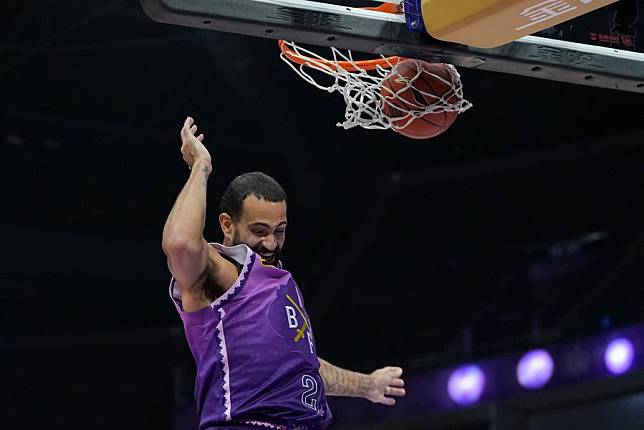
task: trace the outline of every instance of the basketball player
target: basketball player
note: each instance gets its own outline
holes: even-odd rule
[[[181,153],[191,172],[169,215],[164,228],[162,245],[172,276],[169,292],[182,319],[187,339],[197,365],[195,393],[201,429],[320,429],[330,424],[331,416],[325,395],[362,397],[376,403],[395,405],[395,397],[405,396],[401,367],[385,367],[366,374],[341,369],[317,357],[311,322],[305,310],[302,295],[290,273],[283,269],[279,257],[285,241],[287,218],[286,196],[280,185],[269,176],[258,172],[244,174],[231,181],[223,196],[218,220],[224,236],[223,244],[208,243],[202,238],[206,215],[207,182],[212,170],[210,154],[203,144],[204,134],[195,135],[197,127],[188,116],[181,131]]]

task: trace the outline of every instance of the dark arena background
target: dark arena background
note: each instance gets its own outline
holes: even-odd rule
[[[6,1],[0,7],[0,149],[2,184],[0,294],[1,429],[93,429],[180,430],[197,429],[193,396],[195,368],[179,319],[167,294],[169,274],[160,244],[164,221],[189,173],[179,151],[181,125],[187,114],[196,118],[213,158],[205,238],[221,241],[216,211],[223,189],[236,174],[261,169],[281,182],[289,196],[288,240],[283,260],[303,291],[315,331],[319,355],[340,366],[367,372],[387,364],[404,367],[408,394],[392,409],[360,399],[331,399],[335,420],[330,429],[446,429],[469,430],[643,429],[644,423],[644,95],[460,68],[466,98],[474,104],[444,135],[416,142],[389,131],[343,130],[335,125],[343,117],[343,100],[305,84],[279,58],[275,41],[160,24],[147,17],[136,0]],[[543,381],[533,368],[551,370]]]

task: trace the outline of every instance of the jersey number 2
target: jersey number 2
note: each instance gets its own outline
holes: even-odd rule
[[[316,380],[312,377],[308,375],[302,375],[302,386],[307,389],[302,393],[301,400],[304,405],[312,409],[317,411],[317,401],[316,397],[318,390],[318,384]]]

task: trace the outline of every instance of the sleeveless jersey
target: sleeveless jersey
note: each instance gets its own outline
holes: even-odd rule
[[[188,343],[196,363],[195,397],[201,430],[225,428],[239,424],[278,429],[320,429],[330,425],[331,415],[326,399],[323,382],[319,373],[319,365],[310,320],[305,310],[301,293],[290,273],[280,268],[263,264],[260,257],[244,244],[231,247],[211,243],[215,249],[236,261],[242,266],[240,274],[233,286],[206,308],[193,312],[184,312],[181,306],[181,293],[173,278],[170,284],[170,295],[182,319]]]

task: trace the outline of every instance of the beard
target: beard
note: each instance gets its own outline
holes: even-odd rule
[[[241,240],[237,232],[233,237],[233,245],[244,244],[248,246],[257,254],[262,258],[263,263],[275,266],[278,266],[280,259],[282,250],[279,245],[271,252],[260,244],[256,245],[252,247],[246,243]]]

